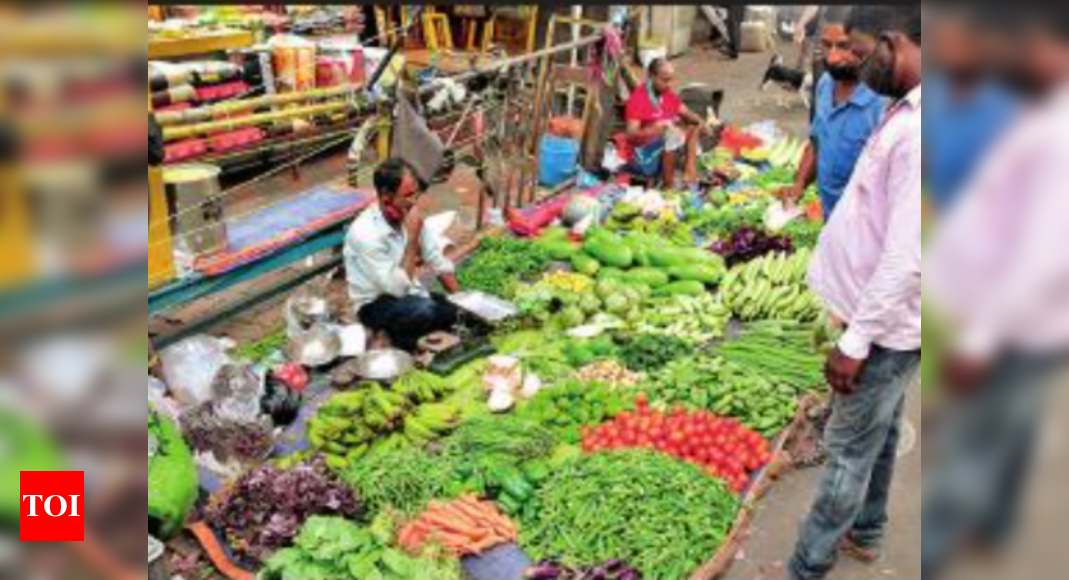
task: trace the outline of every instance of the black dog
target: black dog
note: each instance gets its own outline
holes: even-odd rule
[[[771,85],[775,85],[786,91],[797,94],[808,109],[810,105],[809,95],[812,89],[814,81],[812,74],[790,68],[784,65],[783,58],[778,54],[773,56],[765,73],[761,86],[761,91],[767,91]]]

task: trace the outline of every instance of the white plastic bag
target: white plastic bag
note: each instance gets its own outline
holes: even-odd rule
[[[685,132],[677,126],[674,125],[669,127],[667,132],[665,150],[669,152],[674,152],[682,150],[685,147],[687,139]]]
[[[457,220],[458,214],[456,211],[447,211],[426,218],[424,225],[422,243],[424,247],[429,251],[444,256],[447,249],[456,244],[447,235],[448,231]]]
[[[213,381],[221,368],[232,362],[227,352],[227,342],[208,336],[201,335],[189,338],[165,349],[160,354],[164,378],[174,398],[186,408],[197,406],[212,400],[213,394],[212,387]]]
[[[785,208],[782,202],[774,201],[769,206],[764,215],[764,222],[767,229],[772,233],[776,233],[784,229],[789,223],[802,216],[804,212],[801,207],[796,207],[789,209]]]
[[[602,161],[602,167],[607,170],[613,173],[617,172],[622,167],[627,163],[620,157],[616,148],[613,144],[609,143],[604,150]]]
[[[180,419],[181,410],[178,404],[172,399],[167,396],[167,388],[164,383],[151,376],[148,376],[148,403],[150,407],[160,414],[176,422]]]

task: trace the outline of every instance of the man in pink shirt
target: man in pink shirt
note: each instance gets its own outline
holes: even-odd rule
[[[815,580],[825,577],[832,569],[840,551],[865,561],[875,561],[888,520],[887,508],[907,390],[919,370],[921,351],[921,180],[922,173],[921,8],[863,6],[856,8],[848,24],[853,49],[863,63],[861,72],[868,87],[894,101],[863,152],[842,199],[821,237],[810,272],[810,285],[846,331],[828,359],[826,373],[834,394],[831,419],[824,435],[830,461],[814,506],[805,523],[787,574],[793,580]]]

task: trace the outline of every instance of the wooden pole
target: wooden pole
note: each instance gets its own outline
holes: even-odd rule
[[[20,165],[15,157],[17,149],[15,142],[3,144],[5,150],[0,161],[0,251],[4,257],[0,261],[0,288],[16,287],[30,282],[36,273],[37,269],[33,248],[33,230],[31,224],[27,190],[22,187]],[[6,114],[4,98],[5,92],[0,90],[0,115]],[[12,134],[5,136],[13,141],[20,137],[11,126]]]
[[[176,275],[173,250],[173,242],[169,215],[163,183],[162,166],[148,166],[149,200],[148,248],[147,263],[147,285],[150,290],[160,287],[174,279]],[[151,91],[148,91],[148,112],[152,114]]]

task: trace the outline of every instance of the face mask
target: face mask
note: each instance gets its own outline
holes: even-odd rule
[[[1034,76],[1023,70],[1018,67],[1012,70],[1003,76],[1002,80],[1010,89],[1019,95],[1027,99],[1036,99],[1042,96],[1045,91],[1045,85]]]
[[[397,205],[395,200],[390,200],[381,202],[381,209],[384,216],[388,221],[397,223],[403,221],[405,217],[405,211]]]
[[[860,72],[858,67],[850,65],[836,65],[826,64],[825,69],[834,80],[842,82],[855,82],[859,80]]]

